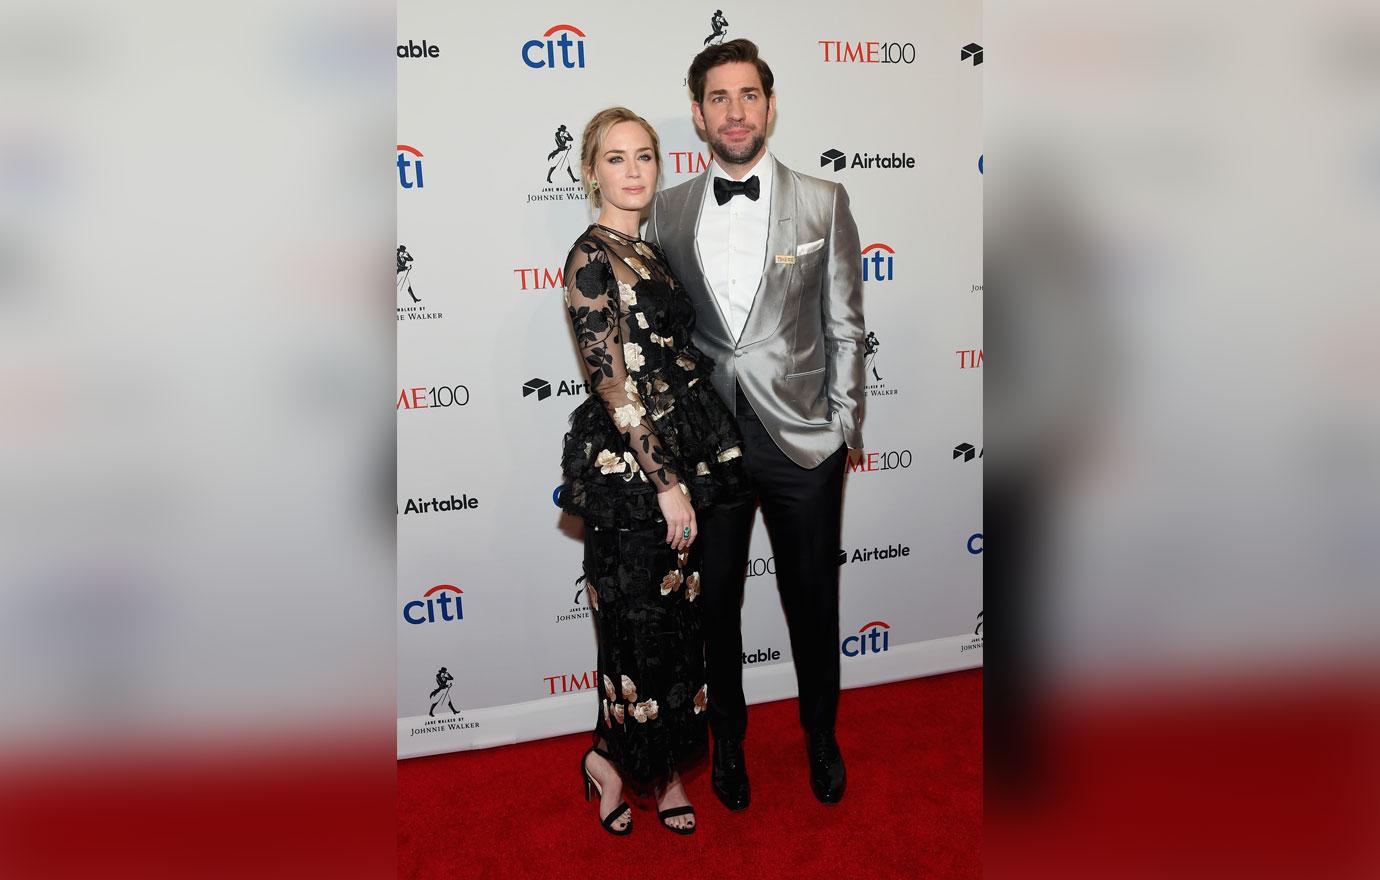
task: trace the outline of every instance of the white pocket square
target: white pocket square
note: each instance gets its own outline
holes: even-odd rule
[[[806,255],[815,251],[822,247],[826,240],[822,238],[815,241],[804,244],[797,247],[796,252],[797,257]]]

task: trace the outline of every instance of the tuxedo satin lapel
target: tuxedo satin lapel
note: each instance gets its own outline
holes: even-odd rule
[[[688,189],[688,199],[682,210],[682,228],[689,228],[689,254],[698,273],[698,282],[694,288],[693,302],[701,322],[701,331],[713,334],[731,345],[733,340],[727,319],[711,289],[705,271],[698,244],[699,225],[703,210],[706,189],[713,171],[706,170]],[[712,328],[704,326],[703,319],[710,314],[718,318],[718,325]]]
[[[794,257],[796,249],[796,185],[792,173],[778,161],[774,160],[771,206],[763,272],[738,345],[742,346],[759,341],[774,331],[778,325],[790,288],[794,272]],[[788,255],[793,259],[787,263],[777,263],[777,255]]]

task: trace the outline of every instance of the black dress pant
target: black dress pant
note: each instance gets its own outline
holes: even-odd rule
[[[840,683],[839,603],[839,566],[842,490],[847,450],[844,446],[812,470],[796,465],[778,448],[741,391],[737,391],[737,419],[744,443],[744,459],[756,493],[756,500],[712,510],[700,521],[699,542],[703,547],[703,605],[707,671],[709,722],[716,738],[742,738],[746,732],[746,705],[742,685],[741,609],[756,506],[760,503],[774,556],[777,586],[786,618],[798,684],[801,725],[809,732],[834,728]]]

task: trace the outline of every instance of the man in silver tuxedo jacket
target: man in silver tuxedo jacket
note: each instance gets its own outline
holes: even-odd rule
[[[742,746],[748,725],[742,678],[741,606],[756,505],[760,503],[775,559],[777,584],[788,625],[799,690],[801,722],[806,732],[811,789],[821,802],[836,803],[845,790],[845,768],[834,733],[840,681],[838,592],[842,489],[849,448],[861,450],[865,345],[859,236],[843,186],[794,172],[775,159],[765,145],[775,114],[774,77],[752,42],[740,39],[705,48],[693,61],[689,74],[693,118],[710,145],[714,161],[702,176],[656,194],[646,235],[662,249],[697,311],[695,344],[715,361],[714,386],[737,419],[744,441],[744,455],[757,500],[708,513],[699,525],[704,557],[702,572],[710,724],[714,737],[712,787],[728,809],[746,809],[751,797]]]

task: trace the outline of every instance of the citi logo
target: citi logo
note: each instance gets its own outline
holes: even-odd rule
[[[691,174],[703,172],[709,167],[710,158],[709,154],[696,151],[673,151],[668,154],[672,159],[673,173],[680,174]]]
[[[857,635],[848,636],[842,641],[841,648],[842,654],[847,657],[854,657],[885,652],[889,650],[889,625],[881,620],[869,622],[860,628]]]
[[[912,462],[912,453],[908,450],[881,452],[870,452],[860,458],[855,462],[849,462],[848,472],[863,472],[884,471],[909,468]]]
[[[878,41],[865,41],[851,42],[832,40],[820,40],[816,42],[823,48],[823,62],[828,63],[899,63],[912,64],[916,58],[916,50],[913,43],[902,43]]]
[[[983,349],[961,349],[954,352],[959,358],[959,369],[980,369],[983,364]]]
[[[423,188],[424,184],[422,164],[421,160],[423,156],[422,152],[414,147],[402,144],[397,144],[397,165],[400,187],[404,189]],[[409,178],[409,169],[413,172]]]
[[[565,674],[543,677],[548,686],[548,694],[567,693],[594,689],[596,687],[597,673],[594,669],[588,672],[577,674]]]
[[[518,276],[519,290],[542,290],[565,287],[562,267],[551,269],[539,267],[512,269],[513,273]]]
[[[892,152],[887,154],[862,152],[852,154],[851,161],[847,154],[835,148],[820,153],[820,167],[831,167],[835,171],[841,171],[846,168],[855,169],[914,169],[915,159],[904,152],[899,154]]]
[[[953,448],[953,452],[952,456],[953,460],[960,460],[964,462],[969,462],[975,459],[981,460],[985,450],[977,448],[971,444],[965,443],[961,443]]]
[[[414,599],[404,604],[402,611],[403,618],[408,624],[419,625],[440,621],[451,622],[463,620],[463,615],[461,595],[463,591],[453,585],[441,584],[433,587],[425,592],[421,599]]]
[[[983,63],[983,47],[975,43],[969,43],[961,48],[960,53],[960,61],[972,59],[972,65],[976,66]]]
[[[970,535],[966,542],[967,550],[971,555],[983,555],[983,546],[984,536],[982,532],[978,532]]]
[[[431,387],[419,386],[401,389],[395,407],[396,411],[444,408],[453,406],[462,407],[469,403],[469,391],[464,384],[454,386],[435,386]]]
[[[895,252],[893,248],[883,243],[872,243],[862,250],[862,273],[864,282],[869,281],[884,282],[894,280],[894,258]]]
[[[424,40],[418,45],[410,39],[406,45],[399,44],[396,50],[398,58],[403,59],[428,58],[437,58],[440,53],[439,47]]]
[[[584,43],[585,33],[575,26],[567,24],[557,24],[546,30],[540,39],[533,39],[523,44],[521,51],[522,61],[531,69],[555,69],[559,67],[564,69],[585,68],[586,64]],[[571,53],[572,47],[575,51],[573,59]],[[560,37],[552,39],[558,32]],[[559,61],[556,55],[559,48]],[[572,40],[572,35],[578,38]]]
[[[544,400],[552,396],[552,386],[550,382],[538,377],[528,380],[522,387],[522,394],[524,398],[535,395],[537,400]],[[562,380],[555,390],[556,396],[568,396],[589,394],[588,382]]]

